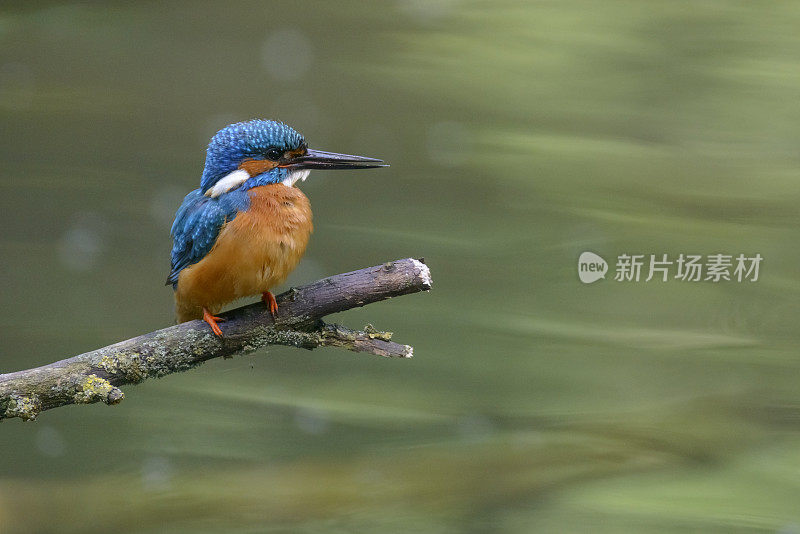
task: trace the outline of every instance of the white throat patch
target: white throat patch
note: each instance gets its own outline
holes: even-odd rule
[[[239,169],[230,173],[222,178],[206,191],[205,195],[212,198],[216,198],[229,191],[238,187],[251,177],[246,170]]]
[[[299,170],[293,171],[281,182],[288,187],[292,187],[298,180],[303,181],[307,178],[310,173],[309,169],[304,170]]]

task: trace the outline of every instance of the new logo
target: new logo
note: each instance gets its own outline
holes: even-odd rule
[[[608,270],[608,264],[603,258],[596,254],[588,251],[582,253],[578,260],[578,275],[581,281],[586,284],[592,283],[600,279],[604,278]]]

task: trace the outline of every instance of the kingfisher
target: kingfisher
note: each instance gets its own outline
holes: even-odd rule
[[[379,159],[309,149],[303,136],[280,121],[255,119],[226,126],[215,134],[208,145],[205,164],[199,187],[186,195],[176,214],[171,230],[172,239],[171,268],[165,284],[173,286],[178,323],[202,318],[217,336],[223,337],[219,324],[224,320],[216,315],[223,306],[239,298],[260,295],[274,319],[279,308],[271,290],[283,282],[303,256],[313,229],[310,201],[295,184],[305,180],[312,169],[363,169],[389,166]]]

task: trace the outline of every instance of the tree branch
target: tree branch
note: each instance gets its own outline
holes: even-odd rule
[[[0,375],[0,420],[17,416],[25,420],[34,419],[41,411],[69,404],[103,402],[116,405],[125,397],[119,386],[190,369],[209,359],[249,353],[267,345],[286,345],[309,349],[325,346],[339,347],[382,356],[412,357],[412,347],[391,341],[391,332],[379,332],[369,325],[362,331],[354,331],[341,326],[321,322],[324,316],[397,296],[429,290],[431,286],[430,270],[422,261],[403,259],[381,265],[333,276],[299,288],[293,288],[277,297],[279,308],[275,321],[262,303],[241,307],[221,315],[227,320],[221,326],[224,336],[220,340],[203,321],[192,321],[149,333],[96,350],[36,368]]]

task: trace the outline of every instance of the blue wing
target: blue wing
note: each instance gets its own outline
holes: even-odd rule
[[[248,198],[244,192],[237,192],[224,195],[218,198],[210,198],[204,195],[200,189],[195,189],[186,196],[177,212],[171,231],[174,240],[171,255],[171,269],[166,281],[167,285],[172,284],[174,289],[177,285],[179,273],[185,268],[200,261],[212,248],[224,224],[234,218],[239,211],[247,208]]]

